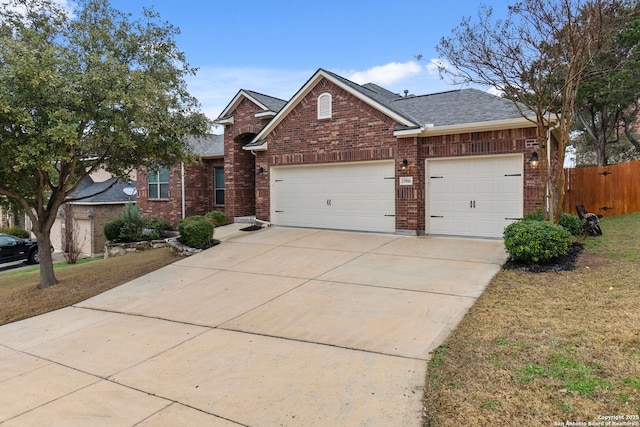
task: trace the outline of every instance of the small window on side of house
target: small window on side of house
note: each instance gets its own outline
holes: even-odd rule
[[[156,170],[150,170],[148,174],[148,199],[168,199],[169,197],[168,187],[169,187],[169,169],[165,167],[161,167]]]
[[[214,167],[214,205],[220,206],[225,204],[224,197],[224,168],[220,167]]]
[[[317,103],[318,119],[330,119],[332,116],[332,97],[330,93],[323,93],[318,96]]]

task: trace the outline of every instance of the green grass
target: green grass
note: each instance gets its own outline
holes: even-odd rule
[[[425,426],[477,426],[498,425],[543,426],[570,419],[587,423],[604,414],[640,414],[640,337],[637,332],[640,321],[640,213],[631,215],[604,218],[601,223],[603,237],[584,237],[585,248],[572,271],[537,273],[504,269],[498,272],[449,339],[434,352],[427,368],[424,402],[426,410]]]
[[[600,254],[610,259],[633,261],[640,260],[640,249],[638,243],[640,240],[640,229],[638,225],[640,222],[640,213],[608,217],[602,218],[600,224],[604,235],[594,238],[589,238],[585,240],[585,247],[594,253]]]
[[[19,271],[0,274],[0,325],[34,316],[71,305],[172,263],[179,259],[173,256],[169,247],[130,254],[122,257],[104,259],[98,258],[84,259],[76,264],[56,263],[54,270],[59,283],[42,290],[38,288],[40,267],[36,266]]]
[[[65,261],[55,262],[54,265],[54,270],[64,269],[76,265],[80,265],[85,264],[90,262],[103,260],[103,257],[95,257],[91,258],[84,258],[77,260],[76,264],[70,264]],[[8,271],[1,274],[8,276],[17,276],[29,274],[36,272],[39,272],[39,265],[32,265],[32,266],[18,270],[14,271]]]

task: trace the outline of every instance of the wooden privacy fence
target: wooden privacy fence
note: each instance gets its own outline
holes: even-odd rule
[[[588,167],[569,169],[565,169],[567,189],[564,201],[564,212],[576,213],[575,205],[583,204],[589,212],[606,215],[618,215],[636,212],[640,211],[640,160],[603,167]]]

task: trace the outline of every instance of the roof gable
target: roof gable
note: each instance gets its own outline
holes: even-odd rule
[[[325,78],[357,98],[383,113],[402,125],[409,127],[415,127],[419,125],[392,106],[389,101],[392,96],[390,91],[384,90],[376,90],[376,88],[383,89],[373,84],[368,87],[361,86],[342,77],[320,68],[262,130],[254,139],[251,145],[247,146],[248,149],[256,149],[256,143],[262,141],[301,101],[323,78]],[[258,145],[262,150],[266,148],[265,144]]]
[[[260,108],[261,112],[272,112],[274,116],[287,102],[287,101],[253,91],[242,89],[238,91],[238,92],[227,106],[221,113],[216,121],[222,121],[232,115],[234,111],[242,101],[245,98]]]

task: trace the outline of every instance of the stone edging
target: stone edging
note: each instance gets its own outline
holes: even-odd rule
[[[161,239],[159,240],[154,240],[124,243],[112,243],[108,241],[105,243],[104,250],[104,257],[105,259],[129,254],[146,250],[162,248],[169,245],[168,241],[172,239]]]
[[[104,248],[104,259],[108,258],[126,255],[132,253],[153,249],[161,248],[169,246],[173,254],[178,256],[185,257],[201,252],[203,250],[194,248],[185,245],[178,240],[179,237],[172,237],[166,239],[145,241],[126,243],[114,243],[106,242]],[[214,245],[221,243],[214,239]]]

